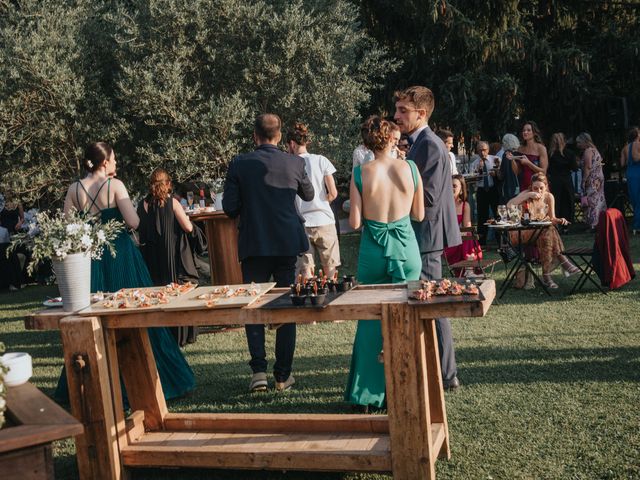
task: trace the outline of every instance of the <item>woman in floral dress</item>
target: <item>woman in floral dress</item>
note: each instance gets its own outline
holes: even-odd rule
[[[582,182],[583,194],[586,198],[585,222],[593,231],[596,228],[600,213],[607,209],[604,191],[603,159],[601,155],[594,144],[590,134],[583,132],[576,137],[576,145],[582,152],[583,178]]]

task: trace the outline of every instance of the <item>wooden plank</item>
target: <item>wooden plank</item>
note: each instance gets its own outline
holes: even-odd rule
[[[225,468],[322,471],[352,471],[389,472],[391,465],[389,451],[379,448],[374,450],[369,447],[377,444],[378,439],[386,437],[374,434],[309,434],[303,437],[299,434],[290,435],[269,433],[261,434],[235,434],[209,433],[209,441],[202,443],[201,438],[196,438],[197,444],[189,445],[189,440],[178,438],[172,439],[159,433],[146,434],[140,441],[125,448],[122,453],[126,465],[138,466]],[[307,446],[303,449],[299,448],[302,441]],[[345,439],[349,448],[344,449]],[[179,455],[171,454],[180,451]]]
[[[138,440],[143,436],[145,432],[144,423],[144,412],[140,410],[135,410],[130,416],[126,418],[125,422],[125,426],[126,430],[127,440],[129,444],[134,442]]]
[[[213,297],[218,300],[209,307],[207,304],[207,300],[198,298],[201,296],[213,294],[223,286],[215,286],[201,287],[187,294],[183,295],[180,299],[165,306],[163,310],[168,312],[177,310],[184,311],[208,309],[235,308],[245,307],[252,304],[272,289],[277,284],[274,282],[256,283],[260,290],[260,294],[253,296],[239,296],[229,297],[221,296]],[[233,284],[227,286],[233,290],[240,288],[249,289],[252,284]]]
[[[331,414],[181,414],[168,413],[164,418],[165,430],[183,430],[217,432],[302,432],[317,433],[324,432],[328,433],[337,432],[388,433],[388,417],[384,415],[353,415]]]
[[[8,416],[15,422],[24,425],[58,425],[62,427],[67,426],[66,429],[69,433],[60,438],[63,438],[82,433],[82,426],[76,419],[48,397],[32,384],[28,382],[22,385],[13,387],[7,389],[7,402]]]
[[[35,447],[21,449],[0,455],[0,470],[3,480],[54,480],[54,474],[53,461],[51,451],[51,446],[48,444]]]
[[[432,439],[432,451],[437,452],[442,452],[445,442],[448,442],[448,433],[446,425],[441,423],[431,423]]]
[[[123,409],[123,401],[118,362],[116,342],[121,331],[109,330],[105,330],[105,341],[106,355],[110,379],[118,379],[110,383],[111,388],[110,391],[112,401],[117,443],[119,451],[130,442],[128,440],[128,434]],[[122,478],[129,478],[128,473],[121,463],[120,468]],[[119,459],[122,462],[121,456]]]
[[[395,480],[415,480],[435,478],[435,456],[432,451],[432,446],[425,360],[425,335],[416,310],[405,305],[387,304],[383,306],[382,328],[385,357],[384,365],[386,386],[393,475]]]
[[[438,424],[442,425],[444,440],[439,450],[433,450],[441,458],[449,459],[451,455],[449,441],[449,436],[445,402],[438,345],[436,326],[435,320],[419,320],[422,322],[424,334],[424,343],[426,367],[426,379],[428,387],[428,396],[431,425]]]
[[[100,321],[93,317],[68,317],[60,321],[61,332],[72,414],[84,424],[84,433],[75,437],[79,472],[81,480],[108,479],[120,479],[122,475],[113,410],[109,372],[107,363],[105,342]],[[82,357],[85,366],[76,372],[76,357]]]
[[[19,426],[4,427],[0,432],[0,453],[8,452],[12,450],[26,448],[31,446],[44,444],[72,436],[67,433],[68,429],[66,426],[50,425],[17,425]]]
[[[130,329],[120,331],[117,344],[117,354],[118,362],[127,393],[130,405],[133,411],[138,410],[144,411],[144,423],[147,430],[163,430],[163,420],[167,413],[167,407],[146,328]]]

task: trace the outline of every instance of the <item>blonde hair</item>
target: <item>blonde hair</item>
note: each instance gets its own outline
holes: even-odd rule
[[[564,134],[560,132],[557,133],[554,133],[551,137],[549,147],[549,156],[550,156],[557,151],[562,155],[566,146],[566,142]]]

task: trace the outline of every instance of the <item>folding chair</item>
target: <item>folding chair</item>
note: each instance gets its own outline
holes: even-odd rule
[[[461,277],[468,268],[480,271],[483,278],[488,278],[489,275],[493,274],[493,271],[496,264],[500,263],[500,260],[496,259],[483,259],[464,260],[448,265],[452,276],[457,276]],[[470,240],[474,241],[474,244],[479,245],[479,236],[475,226],[469,227],[460,227],[461,236],[463,241]],[[461,275],[456,275],[455,271],[460,269]]]
[[[561,253],[570,259],[569,260],[577,266],[581,273],[576,282],[569,293],[571,295],[584,287],[587,281],[589,281],[597,287],[603,294],[607,294],[607,292],[600,284],[599,278],[596,271],[593,262],[594,247],[579,247],[567,249]],[[595,281],[591,276],[595,274],[598,281]]]

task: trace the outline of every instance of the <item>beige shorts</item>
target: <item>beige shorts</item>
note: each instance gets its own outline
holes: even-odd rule
[[[298,273],[308,269],[315,269],[315,255],[319,256],[320,264],[324,269],[334,269],[340,266],[340,255],[338,238],[335,224],[313,227],[304,227],[308,237],[310,246],[308,251],[302,254],[298,259],[296,269]]]

